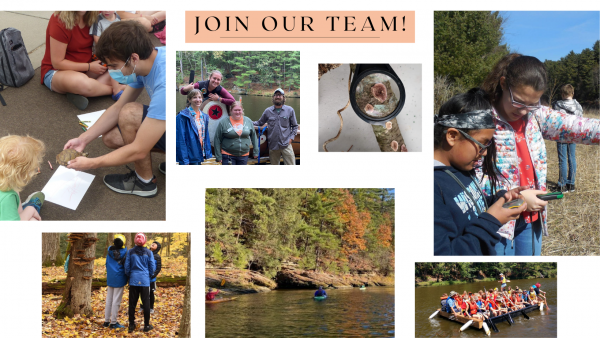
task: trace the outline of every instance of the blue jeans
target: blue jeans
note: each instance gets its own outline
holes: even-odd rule
[[[222,165],[247,165],[248,157],[249,156],[233,156],[225,154],[222,154]]]
[[[497,256],[531,256],[541,256],[542,237],[541,217],[533,223],[525,223],[524,218],[518,218],[515,230],[515,234],[513,242],[503,237],[495,246]]]
[[[559,164],[559,179],[557,185],[561,187],[567,184],[574,185],[577,165],[576,160],[576,144],[572,143],[557,143],[557,149]]]

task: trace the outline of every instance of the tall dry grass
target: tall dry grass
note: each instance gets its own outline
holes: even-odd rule
[[[565,194],[565,199],[550,201],[548,209],[548,226],[549,236],[543,238],[542,255],[600,255],[600,147],[589,145],[577,145],[576,150],[577,169],[576,174],[575,192]],[[545,141],[546,145],[548,162],[548,180],[549,186],[556,184],[559,177],[558,157],[555,142]],[[600,111],[596,109],[584,109],[584,117],[600,119]]]

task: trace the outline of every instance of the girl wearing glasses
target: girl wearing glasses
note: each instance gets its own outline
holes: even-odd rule
[[[494,137],[497,154],[495,161],[500,172],[507,180],[491,180],[488,174],[481,170],[477,170],[477,175],[482,181],[481,187],[486,195],[492,195],[494,190],[509,189],[514,186],[525,186],[528,190],[522,192],[528,207],[517,221],[513,220],[503,225],[498,232],[503,237],[496,245],[496,255],[541,255],[542,233],[547,236],[546,206],[548,202],[538,199],[535,195],[546,193],[547,159],[544,139],[565,143],[600,144],[600,120],[584,118],[562,113],[541,105],[540,99],[547,87],[547,79],[545,65],[536,58],[513,53],[506,56],[498,62],[481,86],[489,95],[495,127]]]
[[[475,88],[464,94],[456,95],[443,105],[435,118],[434,137],[434,255],[495,255],[495,245],[501,238],[497,231],[504,223],[517,218],[526,207],[526,203],[514,209],[502,208],[504,203],[520,197],[519,193],[523,188],[515,188],[509,191],[499,189],[485,197],[480,187],[480,182],[475,177],[474,166],[483,158],[482,171],[497,185],[498,178],[495,164],[496,150],[494,139],[495,125],[492,115],[492,108],[483,90]]]

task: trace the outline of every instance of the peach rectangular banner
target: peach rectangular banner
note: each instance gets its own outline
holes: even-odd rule
[[[410,11],[186,11],[185,28],[185,43],[415,43],[415,11]]]

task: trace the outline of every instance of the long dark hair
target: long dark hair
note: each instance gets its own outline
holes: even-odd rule
[[[492,109],[489,97],[485,91],[479,88],[472,88],[466,93],[456,95],[451,98],[441,106],[437,116],[466,113],[470,111]],[[492,138],[491,144],[487,149],[487,154],[483,157],[482,170],[483,174],[488,176],[490,182],[492,194],[495,194],[496,188],[499,184],[499,176],[505,178],[498,169],[496,165],[497,156],[495,139]],[[440,148],[445,140],[445,131],[448,127],[436,124],[434,127],[434,149]],[[469,134],[471,134],[478,129],[460,129]],[[470,173],[474,175],[474,168]]]
[[[547,86],[547,74],[545,65],[535,57],[513,53],[505,56],[496,64],[485,80],[481,87],[487,92],[490,98],[490,102],[494,104],[499,101],[502,95],[502,88],[500,84],[500,78],[504,75],[506,84],[510,87],[528,86],[532,87],[535,91],[545,91]]]

